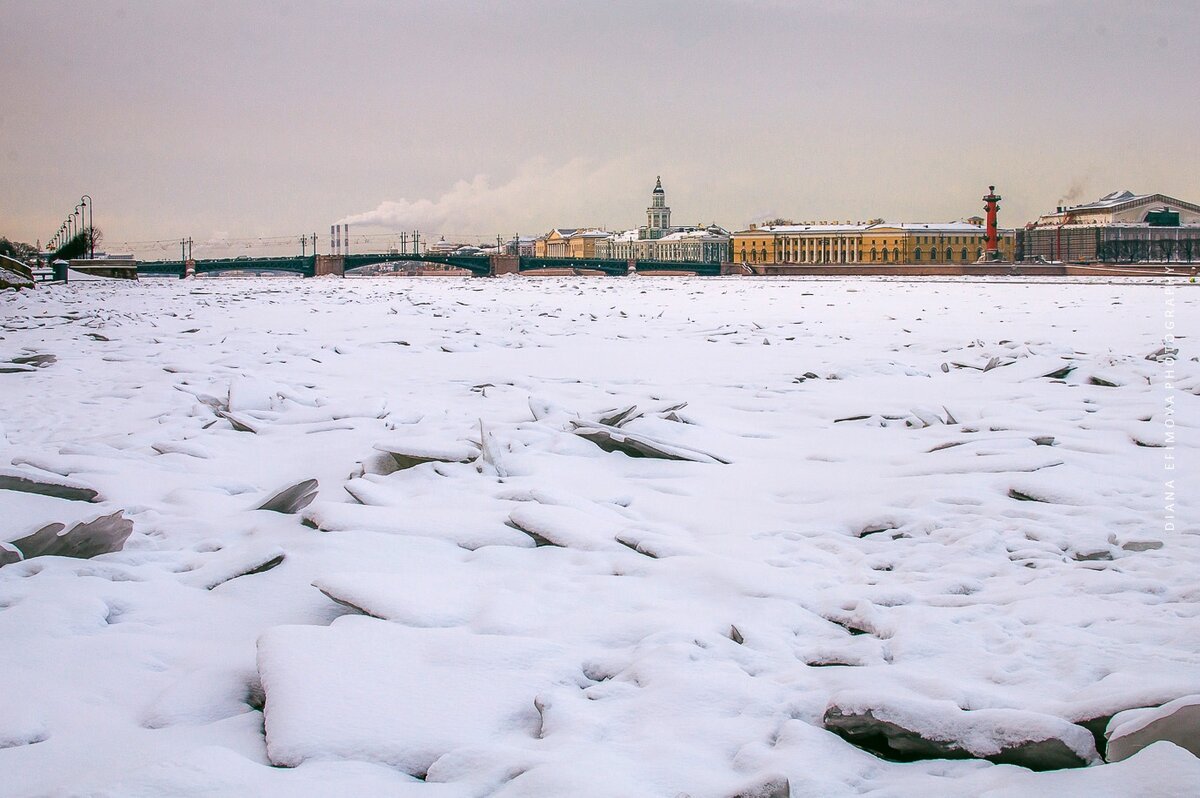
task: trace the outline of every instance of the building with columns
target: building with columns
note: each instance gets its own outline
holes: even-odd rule
[[[732,234],[731,253],[733,263],[778,265],[907,264],[973,264],[982,258],[985,245],[986,231],[983,226],[967,222],[933,223],[875,223],[776,225],[752,228]],[[1012,260],[1015,240],[1012,231],[1001,231],[1000,249],[1005,260]]]
[[[596,229],[554,229],[534,241],[535,254],[540,257],[598,258],[624,260],[662,260],[716,263],[729,261],[729,231],[716,225],[672,226],[671,209],[667,204],[660,176],[658,175],[646,213],[646,224],[623,232],[611,233]]]
[[[716,263],[729,261],[729,231],[716,225],[672,226],[671,221],[671,209],[667,205],[660,175],[652,191],[650,205],[646,211],[647,222],[644,226],[611,235],[608,239],[597,243],[597,257],[630,260],[660,260]]]
[[[597,244],[608,239],[612,234],[595,228],[556,228],[549,233],[536,239],[534,243],[534,254],[538,257],[565,258],[597,258]]]
[[[1042,216],[1019,233],[1021,256],[1026,260],[1041,261],[1130,263],[1152,261],[1191,263],[1200,259],[1200,205],[1158,193],[1138,194],[1128,191],[1116,191],[1090,203],[1067,207],[1061,206]]]
[[[640,238],[641,230],[630,230],[615,234],[597,243],[596,252],[599,258],[631,260],[662,260],[713,263],[727,262],[729,258],[729,232],[715,225],[704,227],[677,227],[658,238]]]

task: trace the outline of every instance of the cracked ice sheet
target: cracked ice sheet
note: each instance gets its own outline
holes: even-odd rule
[[[34,372],[0,375],[6,401],[0,466],[39,469],[92,487],[136,524],[124,551],[87,561],[41,558],[0,568],[0,677],[22,687],[0,695],[0,764],[7,794],[202,794],[208,788],[281,795],[400,791],[432,795],[688,795],[718,798],[783,774],[797,795],[1037,794],[1161,780],[1191,765],[1150,749],[1120,765],[1045,775],[977,762],[883,763],[818,726],[829,698],[845,690],[1041,713],[1079,722],[1193,693],[1200,678],[1195,491],[1177,491],[1174,531],[1163,530],[1164,366],[1144,358],[1162,346],[1164,288],[1144,284],[841,280],[634,280],[200,280],[58,286],[2,297],[0,359],[45,352],[58,360]],[[563,671],[531,671],[511,724],[476,723],[458,706],[424,785],[388,765],[360,761],[379,736],[350,752],[337,730],[380,728],[377,708],[364,698],[287,730],[297,749],[328,753],[287,771],[268,766],[255,645],[296,629],[318,638],[363,622],[403,635],[467,635],[548,647]],[[628,422],[629,432],[718,455],[730,465],[625,458],[571,434],[569,424],[633,405],[647,411],[687,401],[675,421],[648,415]],[[1177,286],[1173,456],[1180,484],[1195,483],[1197,355],[1193,288]],[[478,464],[430,463],[399,471],[377,444],[423,439],[458,448],[480,445],[481,420],[489,456]],[[321,484],[310,514],[326,524],[252,509],[275,489],[313,477]],[[315,684],[323,666],[303,656],[279,656],[284,683]],[[406,677],[447,691],[453,669],[418,663]],[[0,493],[0,507],[27,514],[39,501]],[[279,567],[208,586],[281,553]],[[385,620],[346,618],[331,594]],[[241,431],[213,411],[221,408],[256,432]],[[540,547],[519,526],[561,545]]]

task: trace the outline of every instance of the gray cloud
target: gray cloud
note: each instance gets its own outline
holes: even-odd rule
[[[112,244],[228,231],[230,238],[296,236],[347,218],[402,229],[493,234],[579,224],[619,226],[639,223],[654,174],[663,173],[677,218],[741,227],[765,209],[790,218],[945,220],[976,212],[989,183],[1005,196],[1002,224],[1018,225],[1053,206],[1080,174],[1095,195],[1119,188],[1189,195],[1200,182],[1200,160],[1187,157],[1200,116],[1193,76],[1200,73],[1200,50],[1158,43],[1169,32],[1200,29],[1200,4],[1020,0],[1003,4],[769,1],[686,3],[679,0],[560,3],[524,0],[498,5],[458,2],[205,2],[0,0],[8,32],[0,90],[13,110],[0,119],[1,234],[30,240],[50,234],[85,191],[97,200],[97,219]]]

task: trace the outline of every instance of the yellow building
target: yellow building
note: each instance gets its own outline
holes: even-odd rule
[[[535,257],[566,258],[597,258],[597,243],[611,237],[610,233],[596,229],[563,229],[557,228],[535,240],[534,247]]]
[[[969,264],[977,262],[983,255],[986,242],[985,228],[965,222],[936,223],[917,223],[821,224],[781,225],[756,227],[733,234],[731,245],[732,259],[734,263],[780,265],[802,264],[811,265],[860,264]],[[1000,231],[1000,247],[1004,260],[1012,260],[1016,240],[1012,231]]]

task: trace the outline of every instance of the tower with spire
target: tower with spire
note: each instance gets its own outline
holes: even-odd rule
[[[658,176],[651,197],[651,203],[647,210],[647,223],[640,238],[657,239],[662,237],[668,233],[671,227],[670,216],[670,209],[665,203],[665,193],[661,181],[661,176]]]

